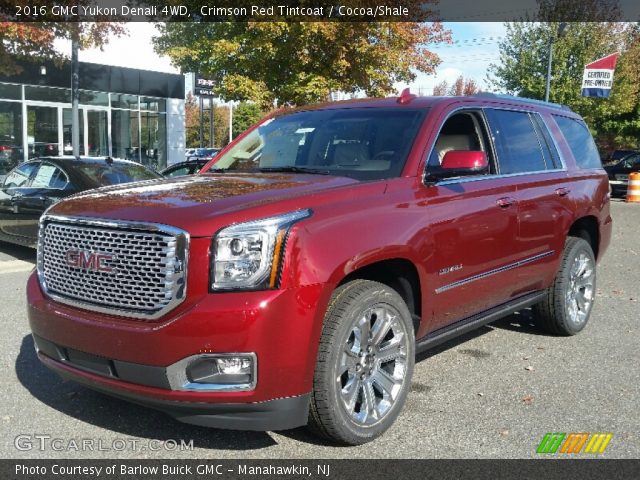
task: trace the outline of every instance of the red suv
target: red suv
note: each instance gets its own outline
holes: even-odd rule
[[[417,98],[406,92],[399,98],[345,102],[304,108],[268,117],[231,144],[196,176],[142,182],[81,193],[57,203],[41,218],[37,271],[28,282],[29,317],[40,361],[58,373],[99,391],[161,410],[184,422],[222,428],[257,430],[289,429],[309,423],[319,433],[344,444],[360,444],[381,435],[399,415],[409,390],[416,353],[523,308],[532,307],[541,326],[556,335],[574,335],[586,326],[595,299],[596,263],[610,243],[609,184],[590,133],[578,115],[559,105],[495,95]]]

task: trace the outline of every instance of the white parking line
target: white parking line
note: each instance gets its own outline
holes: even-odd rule
[[[32,263],[20,260],[10,260],[8,261],[0,261],[0,275],[5,274],[23,272],[31,271],[35,267]]]

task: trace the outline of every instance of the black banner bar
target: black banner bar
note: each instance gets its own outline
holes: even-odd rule
[[[640,460],[576,459],[502,460],[322,460],[137,460],[15,460],[0,460],[0,477],[4,480],[32,480],[71,479],[75,480],[110,479],[154,480],[159,479],[214,479],[236,480],[252,478],[261,479],[309,479],[422,480],[471,479],[476,480],[575,479],[583,480],[598,479],[640,479]]]
[[[242,22],[253,21],[316,22],[335,21],[356,22],[389,21],[414,22],[428,21],[469,22],[541,21],[626,21],[637,22],[640,18],[640,2],[636,0],[362,0],[214,0],[207,2],[188,0],[167,0],[163,2],[150,0],[61,0],[55,3],[48,0],[26,0],[4,1],[0,2],[0,20],[20,22],[137,22]],[[544,13],[539,9],[544,5]]]

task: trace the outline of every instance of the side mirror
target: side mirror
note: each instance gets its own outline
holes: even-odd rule
[[[452,150],[446,153],[440,166],[429,166],[427,171],[426,180],[430,183],[434,183],[441,179],[465,176],[474,175],[479,175],[488,173],[489,167],[487,158],[485,152],[481,151]]]

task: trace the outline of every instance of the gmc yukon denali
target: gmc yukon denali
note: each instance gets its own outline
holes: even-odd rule
[[[79,193],[52,206],[40,220],[36,271],[28,281],[28,312],[38,357],[49,368],[92,389],[163,411],[183,422],[219,428],[258,430],[288,429],[308,424],[314,431],[342,444],[361,444],[382,435],[400,414],[409,390],[416,353],[519,310],[531,307],[539,326],[556,335],[575,335],[587,325],[595,298],[596,264],[607,248],[611,234],[608,181],[589,131],[579,116],[560,105],[489,94],[471,97],[415,97],[406,90],[400,97],[329,104],[281,112],[266,118],[228,146],[196,176],[140,182]]]

